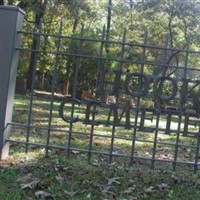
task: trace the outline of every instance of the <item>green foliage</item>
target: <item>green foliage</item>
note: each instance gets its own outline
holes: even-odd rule
[[[144,43],[154,45],[183,48],[187,48],[188,43],[190,43],[190,49],[199,50],[200,34],[199,36],[200,13],[200,0],[193,1],[187,0],[156,0],[134,1],[113,0],[111,7],[111,26],[109,32],[109,40],[122,41],[122,37],[125,27],[127,31],[125,41],[135,43]],[[76,0],[64,0],[36,1],[20,0],[18,1],[8,1],[9,4],[16,4],[26,11],[27,15],[25,16],[24,27],[24,31],[38,31],[39,24],[36,19],[36,16],[43,18],[42,28],[42,32],[46,34],[58,34],[60,20],[63,20],[63,26],[62,35],[69,36],[78,36],[81,28],[84,24],[84,36],[88,38],[101,38],[102,30],[103,25],[107,23],[108,11],[108,0],[86,0],[82,1]],[[59,58],[59,63],[60,85],[65,84],[73,79],[74,75],[74,68],[77,60],[73,57],[65,56]],[[55,57],[47,53],[42,53],[38,55],[37,68],[38,73],[43,75],[48,74],[54,69]],[[80,79],[84,78],[87,71],[89,71],[86,82],[89,80],[94,83],[94,71],[91,66],[97,66],[92,59],[82,59],[81,64]],[[18,77],[26,77],[31,64],[31,54],[27,52],[21,52],[20,63],[20,67],[18,73]],[[45,36],[41,36],[40,41],[41,50],[55,53],[58,40],[54,37]],[[125,47],[124,59],[132,61],[141,61],[142,49],[126,46]],[[121,45],[104,45],[103,57],[116,58],[121,58]],[[166,60],[166,64],[179,65],[184,65],[184,56],[169,50]],[[160,50],[158,51],[146,48],[146,61],[155,62],[162,62],[164,52]],[[61,50],[66,53],[70,52],[73,53],[77,52],[78,44],[72,40],[62,39]],[[94,43],[83,43],[83,53],[92,56],[97,55],[99,49],[99,45]],[[23,47],[31,48],[34,38],[25,36],[23,38]],[[145,73],[149,74],[152,73],[158,74],[164,70],[155,68],[150,68],[145,68]],[[196,69],[199,65],[199,58],[195,57],[191,57],[189,61]],[[126,69],[134,72],[139,66],[126,63],[123,64]],[[116,62],[105,62],[104,65],[117,69],[120,63]],[[79,87],[82,88],[82,83],[78,83]],[[148,30],[148,40],[145,39]],[[109,54],[107,51],[109,47]],[[167,70],[165,73],[169,73]]]

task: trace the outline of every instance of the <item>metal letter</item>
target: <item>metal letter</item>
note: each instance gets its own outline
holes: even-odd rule
[[[126,93],[132,96],[133,97],[140,97],[146,93],[148,89],[149,82],[147,76],[143,74],[139,73],[131,73],[133,74],[128,74],[126,77],[125,85],[125,89]],[[140,86],[139,90],[141,90],[136,92],[131,92],[129,87],[131,79],[132,78],[134,77],[137,77],[141,79],[141,80],[138,81],[140,81],[139,88]],[[144,80],[144,81],[142,85],[142,79]]]
[[[59,110],[59,114],[61,118],[65,121],[69,123],[75,123],[79,121],[78,115],[77,117],[76,117],[70,116],[72,117],[66,117],[64,114],[64,107],[66,103],[72,103],[73,107],[75,105],[73,104],[77,104],[80,105],[80,101],[78,99],[72,98],[70,99],[68,99],[64,101],[60,104]],[[73,109],[75,108],[71,108]]]

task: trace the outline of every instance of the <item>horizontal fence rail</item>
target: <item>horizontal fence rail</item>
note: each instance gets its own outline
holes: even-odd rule
[[[12,133],[9,141],[13,144],[18,143],[23,146],[26,153],[30,151],[32,146],[44,147],[46,157],[51,148],[66,150],[68,155],[73,151],[81,151],[87,153],[89,162],[96,154],[105,155],[110,163],[118,157],[127,159],[130,166],[137,160],[149,160],[153,169],[157,162],[171,163],[174,171],[179,163],[193,166],[194,170],[198,170],[199,160],[200,123],[199,92],[199,78],[198,57],[200,52],[189,49],[190,41],[188,40],[185,48],[181,49],[169,47],[167,38],[164,46],[156,46],[147,44],[149,34],[145,33],[143,44],[127,42],[127,34],[125,29],[121,41],[112,41],[106,40],[104,26],[100,38],[91,38],[84,36],[84,29],[82,28],[79,35],[75,37],[63,35],[63,24],[61,23],[57,34],[42,33],[42,23],[37,33],[33,32],[20,31],[23,37],[24,42],[22,46],[17,48],[20,52],[22,66],[27,56],[32,57],[32,83],[30,92],[26,94],[16,94],[13,121],[7,125],[12,127]],[[47,75],[43,81],[49,82],[45,91],[38,90],[39,72],[43,69]],[[69,92],[67,96],[62,94],[63,84],[68,75]],[[25,43],[32,38],[36,41],[35,49],[30,49]],[[106,52],[106,48],[113,50],[113,54]]]

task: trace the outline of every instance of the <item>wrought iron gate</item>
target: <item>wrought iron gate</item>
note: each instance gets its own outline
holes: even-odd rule
[[[73,37],[63,35],[63,26],[61,22],[58,34],[51,34],[43,33],[41,28],[37,33],[21,31],[22,37],[37,37],[37,49],[28,49],[25,44],[18,48],[23,54],[34,52],[34,70],[31,91],[25,95],[17,95],[15,106],[15,114],[13,120],[10,124],[12,128],[12,133],[9,142],[23,144],[27,153],[32,145],[44,148],[47,156],[50,148],[64,149],[69,153],[73,151],[87,152],[89,161],[94,154],[100,154],[108,157],[110,163],[118,157],[127,159],[131,166],[136,159],[149,160],[153,168],[156,162],[164,162],[171,163],[175,171],[177,164],[187,164],[193,166],[196,171],[199,164],[199,154],[200,120],[199,80],[200,70],[198,64],[199,52],[189,49],[189,39],[186,47],[182,49],[168,47],[168,39],[162,47],[148,44],[147,32],[145,34],[143,43],[135,43],[126,41],[127,34],[125,30],[121,41],[105,40],[105,27],[99,38],[85,37],[83,28],[78,36]],[[43,92],[36,90],[37,68],[42,65],[41,56],[48,55],[55,62],[51,66],[53,72],[50,77],[52,85],[48,92]],[[64,96],[57,93],[60,78],[59,74],[62,61],[67,61],[73,58],[73,66],[71,66],[73,77],[70,83],[71,96]],[[93,63],[91,78],[87,79],[82,82],[79,78],[82,72],[87,67],[88,61]],[[55,41],[56,45],[54,49],[42,49],[41,44],[47,37]],[[98,46],[99,51],[95,55],[88,54],[85,49],[89,43]],[[115,55],[105,54],[105,47],[117,49]],[[68,48],[72,40],[75,48],[71,53]],[[88,86],[80,92],[80,84],[83,89],[84,84]]]

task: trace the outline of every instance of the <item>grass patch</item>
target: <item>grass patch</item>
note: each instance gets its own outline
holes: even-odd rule
[[[117,127],[101,125],[87,125],[81,122],[74,123],[71,127],[69,123],[62,120],[58,112],[61,101],[57,99],[53,102],[53,106],[51,107],[51,99],[34,96],[33,98],[32,113],[30,119],[30,128],[20,126],[18,127],[12,125],[11,140],[23,142],[29,141],[31,144],[37,143],[42,144],[46,149],[51,146],[56,146],[70,150],[71,149],[81,149],[86,152],[94,151],[113,155],[118,154],[130,157],[133,152],[136,157],[148,158],[149,159],[154,158],[162,160],[169,160],[173,161],[175,158],[175,154],[178,161],[189,162],[198,162],[198,142],[197,137],[186,137],[181,134],[177,141],[177,133],[165,134],[166,116],[165,118],[161,117],[160,120],[161,131],[147,131],[145,132],[139,129],[135,132],[133,128],[129,130],[122,127]],[[28,122],[29,100],[29,96],[17,94],[15,99],[13,121],[22,124]],[[105,109],[98,108],[97,118],[101,120],[106,120],[108,117]],[[76,107],[74,115],[84,116],[85,105]],[[70,116],[71,106],[70,104],[65,104],[65,115]],[[154,116],[155,119],[151,121],[147,121],[146,127],[155,127],[156,121],[155,123],[156,116]],[[194,134],[198,134],[198,127],[192,127]],[[12,143],[13,151],[18,150],[18,146]],[[140,123],[140,114],[137,122],[138,128]],[[131,121],[135,120],[135,115],[131,116]],[[134,147],[134,151],[132,150],[133,146],[133,137],[135,140]],[[181,125],[183,130],[184,119]],[[24,146],[22,144],[22,151],[24,150]],[[52,116],[50,116],[52,107]],[[175,147],[178,143],[178,148]],[[173,120],[171,123],[175,123]],[[157,143],[156,146],[153,144]]]
[[[161,166],[151,171],[148,165],[141,165],[140,162],[136,162],[132,168],[128,167],[122,163],[116,162],[108,164],[105,157],[101,156],[96,156],[89,164],[85,154],[81,153],[77,154],[71,154],[68,160],[64,151],[56,150],[47,158],[43,156],[41,151],[30,154],[28,159],[26,154],[12,154],[8,160],[0,162],[1,171],[0,180],[0,198],[9,200],[16,199],[64,199],[82,200],[95,199],[99,200],[104,199],[119,199],[117,200],[144,199],[154,200],[157,199],[185,199],[198,200],[200,197],[200,173],[195,174],[187,172],[185,172],[184,167],[179,169],[176,174],[172,173],[168,166]]]
[[[18,127],[12,126],[11,139],[15,141],[20,141],[25,143],[11,143],[10,154],[9,159],[0,162],[0,199],[7,200],[20,199],[51,199],[94,200],[110,200],[114,199],[121,200],[135,200],[146,199],[150,200],[161,199],[178,199],[196,200],[200,199],[200,174],[198,169],[194,175],[192,166],[177,164],[176,173],[172,173],[172,164],[163,162],[155,162],[155,169],[151,170],[152,162],[146,160],[134,159],[133,166],[129,167],[129,158],[132,146],[133,130],[127,130],[121,127],[115,127],[114,138],[112,134],[113,126],[96,126],[91,135],[92,126],[77,122],[73,127],[73,131],[71,135],[69,133],[70,125],[61,119],[58,112],[60,101],[55,100],[53,108],[53,117],[49,126],[50,101],[39,97],[34,97],[33,102],[33,110],[31,120],[32,127],[29,131],[29,141],[33,143],[39,143],[45,146],[29,145],[28,154],[25,154],[25,144],[27,137],[27,128],[22,126]],[[156,159],[173,159],[175,152],[175,146],[173,145],[176,141],[176,134],[165,134],[159,132],[156,139],[157,143],[155,155]],[[155,133],[138,131],[137,130],[134,155],[143,158],[152,158],[152,150],[155,137]],[[22,95],[16,95],[14,110],[13,121],[21,124],[27,123],[29,106],[29,97]],[[178,154],[177,159],[181,161],[194,161],[196,155],[196,138],[180,137],[179,144],[188,145],[188,146],[178,147]],[[49,144],[57,145],[65,150],[57,148],[48,148],[48,157],[44,156]],[[99,118],[106,119],[105,110],[101,110]],[[81,107],[76,109],[77,113],[83,115],[83,108]],[[51,127],[50,134],[40,127]],[[96,151],[102,154],[89,153],[90,151]],[[115,157],[114,154],[119,154],[123,157]],[[114,155],[110,157],[109,158],[106,153]],[[82,148],[82,153],[76,150]],[[113,162],[109,165],[111,157]]]

